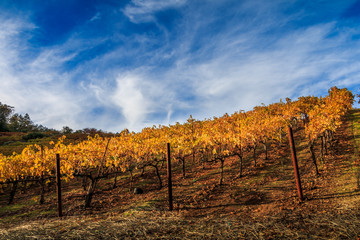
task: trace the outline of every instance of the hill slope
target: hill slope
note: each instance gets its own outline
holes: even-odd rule
[[[358,169],[360,138],[360,110],[353,110],[346,118],[336,134],[333,146],[320,164],[320,176],[316,176],[305,142],[303,129],[295,130],[295,138],[305,199],[301,204],[298,200],[288,146],[283,145],[278,152],[270,151],[269,160],[264,160],[264,153],[258,149],[258,165],[254,167],[250,152],[246,154],[244,177],[238,178],[239,161],[235,158],[227,160],[225,164],[225,185],[218,185],[220,167],[216,164],[207,164],[204,169],[200,166],[195,167],[188,161],[190,171],[186,179],[181,178],[181,167],[175,166],[174,172],[174,190],[175,212],[168,212],[166,202],[166,189],[158,190],[156,177],[150,168],[142,177],[140,172],[135,173],[135,185],[143,188],[145,193],[141,195],[134,195],[129,192],[129,181],[127,175],[119,176],[117,188],[112,189],[113,179],[107,179],[101,182],[100,190],[96,193],[92,208],[86,209],[82,208],[84,193],[80,182],[74,181],[65,184],[64,203],[65,217],[61,220],[56,218],[56,203],[54,191],[47,193],[45,205],[38,205],[38,186],[31,187],[24,193],[17,195],[15,205],[5,206],[7,194],[0,195],[0,237],[4,239],[24,239],[28,238],[47,239],[117,239],[121,238],[186,239],[232,239],[236,238],[255,239],[288,238],[295,239],[314,238],[327,239],[332,238],[339,239],[360,237],[360,192],[358,192]]]

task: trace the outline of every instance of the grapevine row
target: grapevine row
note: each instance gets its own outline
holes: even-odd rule
[[[136,133],[123,130],[118,137],[104,138],[97,135],[77,144],[64,144],[65,135],[56,143],[50,141],[50,146],[29,145],[19,154],[15,153],[11,156],[0,155],[0,183],[13,184],[12,194],[15,194],[17,183],[24,181],[38,181],[43,188],[45,181],[54,177],[55,167],[55,155],[59,153],[62,159],[61,172],[65,180],[77,177],[83,177],[87,186],[86,207],[90,206],[91,200],[99,180],[112,174],[115,176],[119,173],[128,171],[132,177],[132,172],[136,169],[154,168],[161,188],[163,185],[159,168],[164,164],[166,157],[166,143],[171,143],[172,158],[182,166],[182,175],[186,177],[186,166],[185,161],[192,160],[200,165],[210,161],[220,163],[221,169],[219,184],[223,184],[223,170],[224,162],[230,157],[238,156],[240,162],[239,177],[243,176],[243,158],[245,152],[251,152],[256,166],[256,148],[263,145],[266,155],[270,143],[280,145],[286,141],[284,137],[287,126],[304,126],[312,159],[317,173],[318,172],[314,149],[317,139],[321,139],[321,153],[327,150],[334,133],[341,123],[341,118],[352,106],[355,97],[349,90],[332,87],[327,97],[301,97],[294,102],[287,98],[285,102],[281,101],[267,106],[259,106],[250,111],[240,111],[232,114],[201,121],[190,118],[183,124],[177,123],[173,125],[144,128],[141,132]]]

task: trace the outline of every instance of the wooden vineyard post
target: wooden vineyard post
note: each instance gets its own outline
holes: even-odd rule
[[[169,210],[172,211],[173,209],[173,204],[172,187],[171,169],[171,164],[170,147],[170,143],[167,143],[167,167],[168,185],[168,192],[169,206]]]
[[[60,164],[60,155],[58,154],[56,154],[56,175],[57,191],[58,209],[58,217],[62,217],[62,207],[61,190],[61,181]]]
[[[289,125],[288,128],[288,132],[289,140],[291,151],[293,164],[295,176],[297,188],[297,190],[300,201],[304,201],[303,196],[302,190],[300,177],[297,160],[296,153],[295,145],[293,135],[292,129]]]

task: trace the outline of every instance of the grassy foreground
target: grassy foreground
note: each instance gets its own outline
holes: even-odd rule
[[[235,217],[198,218],[188,218],[177,212],[171,213],[167,212],[149,211],[138,211],[130,215],[124,215],[120,214],[115,216],[103,215],[84,217],[67,217],[61,220],[56,219],[35,221],[5,230],[1,230],[3,239],[269,239],[273,238],[306,239],[312,238],[327,239],[356,239],[359,233],[360,224],[359,216],[350,211],[335,215],[326,213],[316,214],[300,214],[284,213],[276,216],[270,217],[265,221],[245,222],[240,219]]]
[[[128,177],[122,176],[119,180],[119,188],[112,190],[108,189],[113,179],[104,180],[96,195],[91,209],[83,209],[83,192],[77,183],[65,185],[64,202],[65,217],[58,219],[56,215],[55,192],[50,192],[46,197],[46,204],[39,206],[36,185],[32,190],[18,195],[14,205],[6,206],[6,195],[0,195],[0,239],[360,239],[360,194],[358,190],[360,135],[360,110],[353,110],[347,117],[336,135],[336,141],[333,148],[320,164],[320,176],[315,176],[301,128],[295,133],[301,176],[306,200],[300,203],[297,199],[292,167],[289,157],[288,145],[276,152],[270,152],[270,160],[264,160],[262,151],[258,152],[259,163],[257,167],[252,166],[251,154],[246,158],[245,175],[242,179],[237,178],[238,160],[233,158],[226,162],[225,183],[222,187],[218,185],[219,169],[217,165],[209,165],[204,169],[188,164],[189,173],[187,179],[182,179],[180,169],[175,167],[174,182],[175,212],[166,211],[166,187],[158,191],[156,179],[152,172],[148,172],[143,178],[137,177],[136,185],[145,189],[145,195],[134,195],[128,192]]]

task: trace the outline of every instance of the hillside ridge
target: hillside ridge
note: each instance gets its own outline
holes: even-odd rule
[[[111,239],[122,237],[143,239],[174,238],[192,238],[207,239],[235,238],[258,239],[285,238],[299,239],[308,238],[318,238],[353,239],[360,236],[360,214],[359,209],[360,193],[357,185],[360,132],[360,109],[354,109],[343,119],[343,123],[335,134],[334,146],[319,165],[320,176],[316,175],[306,145],[305,137],[301,128],[295,130],[295,139],[305,199],[304,203],[298,201],[288,146],[284,145],[278,152],[269,151],[269,160],[265,160],[264,152],[259,150],[258,155],[259,162],[257,167],[252,166],[251,154],[247,156],[244,162],[244,178],[237,178],[238,160],[235,158],[226,162],[224,184],[220,186],[218,182],[219,168],[218,164],[207,164],[204,169],[200,166],[193,170],[189,161],[189,172],[187,178],[181,178],[181,168],[174,168],[174,195],[176,212],[167,212],[166,188],[158,190],[154,172],[147,170],[140,179],[141,172],[134,173],[135,185],[144,189],[145,195],[134,195],[129,192],[129,182],[126,175],[119,176],[117,188],[111,189],[113,178],[106,179],[97,192],[91,209],[84,209],[82,205],[83,191],[78,183],[70,183],[65,187],[64,200],[65,217],[61,220],[56,219],[55,195],[50,192],[44,205],[38,205],[37,193],[38,189],[34,188],[19,196],[12,207],[5,206],[4,195],[1,195],[0,222],[0,236],[6,239],[20,239],[26,235],[41,238],[52,236],[57,239],[96,239],[100,237]],[[319,148],[315,154],[319,156]]]

